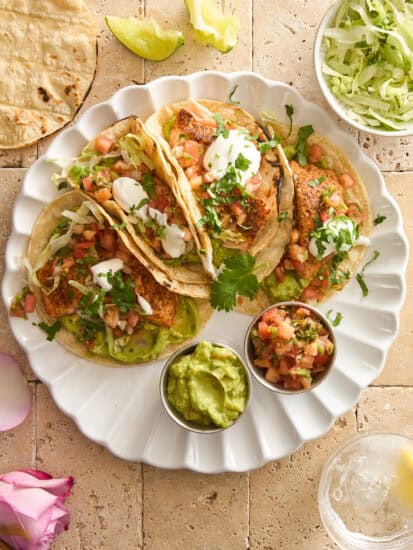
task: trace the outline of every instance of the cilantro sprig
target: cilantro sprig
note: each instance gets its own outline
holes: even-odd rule
[[[275,134],[271,140],[259,143],[258,146],[260,153],[265,153],[276,147],[281,141],[281,139],[279,135]]]
[[[247,158],[241,153],[239,153],[239,154],[235,161],[235,168],[242,171],[246,171],[249,167],[252,161]]]
[[[240,103],[240,102],[233,99],[233,97],[235,93],[239,86],[238,84],[234,84],[234,85],[231,89],[228,95],[228,99],[229,103],[236,105],[239,105]]]
[[[144,191],[148,194],[150,198],[153,198],[155,194],[155,182],[153,177],[151,173],[150,172],[146,172],[143,177],[143,180],[140,185],[143,187]]]
[[[229,138],[229,131],[226,127],[221,115],[219,113],[215,113],[213,116],[217,123],[217,129],[214,135],[217,137],[221,135],[225,138]]]
[[[58,320],[52,325],[48,325],[48,324],[44,322],[40,322],[37,326],[47,334],[47,339],[48,341],[52,341],[55,337],[57,333],[62,327],[62,323]]]
[[[297,159],[300,166],[307,166],[308,162],[307,157],[307,140],[310,135],[315,132],[312,125],[308,125],[299,128],[298,133],[298,142],[296,147],[297,155]]]
[[[380,252],[376,250],[374,250],[373,255],[371,259],[365,263],[361,271],[362,272],[357,273],[356,275],[356,279],[362,291],[362,296],[364,297],[368,296],[369,290],[367,284],[365,280],[364,275],[366,268],[374,262],[380,256]]]
[[[237,296],[240,295],[253,299],[259,291],[259,284],[255,273],[256,265],[254,257],[247,253],[241,253],[241,254],[225,258],[223,262],[225,267],[219,276],[217,280],[212,283],[211,290],[211,304],[215,309],[229,311],[233,309],[236,303]]]
[[[379,214],[378,214],[373,221],[374,226],[376,226],[384,222],[387,218],[386,216]]]
[[[287,116],[289,119],[289,132],[287,136],[288,137],[291,135],[292,131],[292,118],[294,113],[294,109],[293,105],[289,104],[286,104],[285,107],[286,112]]]

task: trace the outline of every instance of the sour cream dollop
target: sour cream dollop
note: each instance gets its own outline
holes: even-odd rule
[[[98,285],[105,290],[108,291],[112,289],[112,286],[108,280],[107,275],[111,272],[112,274],[123,269],[124,265],[123,260],[115,258],[114,259],[106,260],[98,263],[90,268],[93,274],[93,282]]]
[[[240,154],[251,162],[245,171],[236,169],[241,185],[244,185],[253,176],[259,172],[261,160],[261,155],[253,142],[249,139],[247,134],[236,130],[229,130],[229,134],[226,139],[221,133],[207,149],[204,156],[204,168],[213,173],[216,179],[221,179],[226,173],[229,166],[234,165],[236,160]]]
[[[145,221],[147,218],[147,210],[146,206],[136,209],[143,200],[148,200],[148,195],[139,182],[132,178],[128,177],[120,177],[113,181],[112,188],[112,193],[115,200],[123,210],[129,213],[133,207],[137,210],[133,213]]]
[[[122,209],[129,213],[133,207],[133,215],[143,220],[144,222],[151,218],[160,226],[164,226],[164,235],[161,241],[164,251],[172,258],[178,258],[185,253],[186,245],[184,238],[185,233],[178,225],[174,224],[169,225],[167,222],[167,215],[154,208],[150,207],[146,204],[138,208],[139,204],[144,200],[149,200],[149,196],[143,188],[141,184],[132,178],[126,177],[120,177],[113,182],[112,191],[115,201],[120,205]]]
[[[357,237],[357,224],[352,219],[345,216],[328,219],[320,228],[313,232],[309,244],[309,252],[315,257],[322,259],[335,252],[347,252],[355,246],[361,245],[368,246],[371,240],[363,236]]]

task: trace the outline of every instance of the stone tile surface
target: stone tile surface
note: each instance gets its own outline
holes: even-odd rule
[[[318,483],[322,466],[337,446],[359,430],[393,430],[412,434],[413,418],[413,383],[411,309],[413,275],[410,261],[408,273],[408,297],[402,314],[400,334],[389,354],[385,370],[374,386],[364,392],[355,415],[353,411],[338,420],[331,432],[319,441],[309,443],[288,459],[270,464],[249,474],[227,474],[207,476],[184,471],[166,471],[121,461],[84,437],[72,422],[56,408],[45,386],[36,383],[35,405],[30,418],[17,429],[0,435],[0,472],[23,467],[38,467],[58,476],[73,474],[78,481],[68,503],[73,515],[70,530],[59,537],[53,548],[60,550],[182,549],[187,550],[329,550],[335,548],[322,527],[316,505]],[[321,96],[314,72],[312,58],[312,45],[319,22],[333,0],[272,0],[220,0],[225,13],[237,13],[241,21],[240,39],[236,48],[225,56],[210,47],[202,47],[194,41],[183,2],[163,0],[87,0],[98,29],[98,63],[95,80],[78,116],[93,104],[105,100],[123,86],[152,80],[163,75],[186,74],[205,69],[228,71],[252,69],[268,77],[291,83],[308,99],[328,108]],[[104,14],[154,16],[166,27],[182,29],[186,45],[164,63],[144,62],[126,49],[110,34],[103,20]],[[411,189],[413,184],[412,138],[393,139],[369,138],[339,122],[342,128],[356,137],[367,154],[384,170],[390,191],[401,206],[408,235],[412,238],[413,198]],[[26,167],[48,146],[54,136],[35,145],[18,151],[0,151],[0,279],[2,274],[4,250],[10,227],[12,205],[19,191]],[[0,349],[9,352],[19,360],[28,379],[35,379],[23,352],[17,345],[10,332],[4,307],[0,303]]]
[[[63,415],[55,406],[46,387],[40,383],[37,387],[37,434],[36,467],[50,473],[55,477],[63,477],[71,475],[76,479],[72,495],[68,502],[72,514],[71,529],[59,537],[54,547],[55,550],[99,550],[103,548],[110,550],[128,550],[141,547],[142,486],[141,465],[128,463],[113,456],[102,447],[89,441],[81,434],[72,421]]]
[[[35,458],[34,454],[35,444],[35,402],[30,414],[23,424],[11,430],[0,433],[0,474],[5,472],[28,468],[33,468],[35,465]],[[35,399],[35,383],[28,383],[33,400]]]
[[[357,410],[358,431],[387,431],[401,433],[413,437],[413,388],[387,387],[367,388],[358,405]]]
[[[356,420],[353,410],[351,412],[337,420],[329,434],[318,441],[308,443],[292,456],[279,462],[273,462],[256,471],[250,472],[250,550],[289,550],[332,549],[336,546],[331,543],[321,523],[317,507],[317,491],[322,468],[325,462],[338,446],[356,432]]]
[[[161,470],[144,465],[144,499],[143,503],[144,513],[143,535],[144,539],[144,548],[150,550],[177,550],[181,549],[200,550],[218,549],[223,550],[240,550],[247,547],[248,527],[248,474],[225,474],[210,476],[184,471]]]
[[[374,383],[380,385],[406,385],[413,386],[413,327],[411,321],[411,314],[413,306],[413,260],[411,255],[410,257],[407,272],[407,297],[401,314],[399,335],[389,352],[385,368],[381,376]],[[403,173],[391,173],[386,175],[386,181],[389,190],[398,203],[401,209],[404,221],[405,230],[411,246],[413,245],[413,172],[407,172]]]

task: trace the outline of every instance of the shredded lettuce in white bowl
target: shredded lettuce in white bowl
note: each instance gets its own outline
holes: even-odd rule
[[[406,135],[413,134],[413,0],[344,0],[330,9],[320,25],[315,46],[315,66],[318,79],[323,92],[328,102],[339,115],[357,128],[381,135]]]

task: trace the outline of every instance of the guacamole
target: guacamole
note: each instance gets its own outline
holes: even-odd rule
[[[244,410],[247,404],[248,388],[248,382],[244,367],[236,355],[229,348],[216,346],[209,342],[200,342],[193,353],[182,356],[169,367],[167,383],[167,400],[187,420],[206,427],[213,426],[228,428]]]
[[[269,276],[263,281],[262,286],[269,298],[275,302],[287,301],[297,299],[301,296],[303,290],[308,286],[309,282],[304,279],[300,279],[293,272],[287,272],[283,282],[278,281],[274,273]]]

